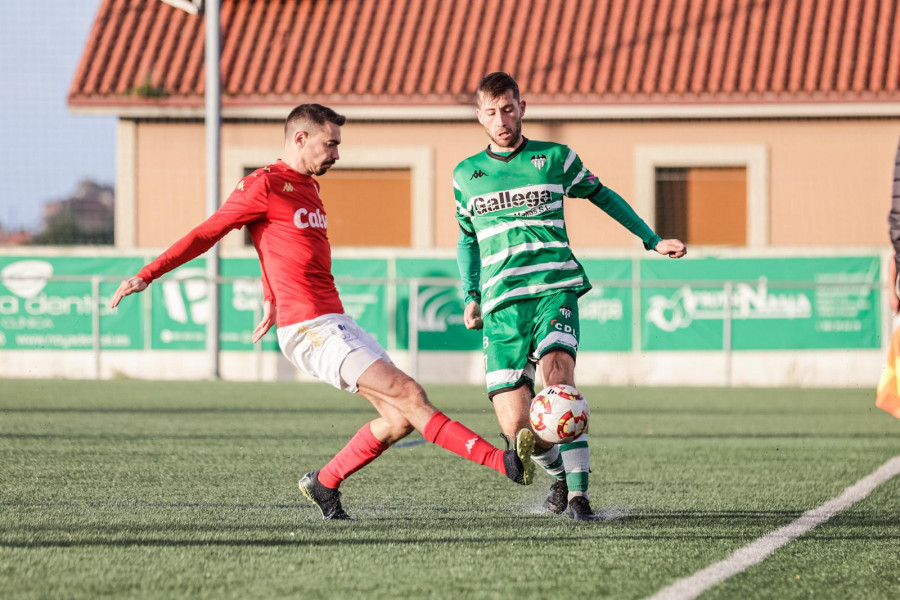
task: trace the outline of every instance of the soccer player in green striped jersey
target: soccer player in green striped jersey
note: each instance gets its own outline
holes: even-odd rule
[[[491,142],[486,149],[458,164],[453,179],[459,227],[458,258],[467,303],[463,319],[468,329],[483,329],[487,388],[503,433],[511,437],[522,427],[529,427],[529,409],[537,370],[544,385],[565,384],[574,386],[574,371],[578,342],[578,298],[592,287],[568,243],[563,210],[563,197],[588,199],[640,238],[645,248],[673,258],[684,257],[687,248],[680,240],[659,238],[619,195],[604,185],[583,165],[576,152],[561,144],[526,139],[522,134],[522,117],[526,109],[515,80],[506,73],[491,73],[483,78],[477,90],[476,114]],[[588,499],[589,448],[586,434],[568,444],[552,445],[538,440],[533,460],[555,479],[544,506],[549,512],[562,513],[568,506],[574,519],[597,520]]]

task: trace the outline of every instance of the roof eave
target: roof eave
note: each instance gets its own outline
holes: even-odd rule
[[[565,98],[562,102],[558,96],[529,96],[527,118],[531,120],[669,120],[823,118],[900,118],[900,96],[880,95],[841,97],[807,97],[798,99],[770,98],[742,98],[739,102],[732,98],[652,98],[648,97],[614,98]],[[278,97],[223,97],[222,117],[230,119],[281,120],[297,103],[314,101],[326,104],[353,120],[388,121],[455,121],[472,119],[475,106],[449,97],[431,98],[412,97],[398,98],[349,96],[333,97],[311,97],[282,96]],[[173,97],[152,99],[120,96],[69,97],[69,107],[72,114],[112,115],[127,119],[160,119],[203,118],[205,111],[203,97]]]

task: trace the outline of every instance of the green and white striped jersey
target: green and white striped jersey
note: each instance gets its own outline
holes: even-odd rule
[[[456,216],[463,233],[477,238],[481,262],[481,308],[485,314],[509,302],[547,295],[564,289],[583,294],[591,287],[582,267],[571,251],[564,220],[563,197],[587,198],[603,187],[595,175],[585,168],[575,152],[562,144],[525,139],[521,146],[509,154],[495,154],[489,148],[459,163],[453,175],[456,203]]]

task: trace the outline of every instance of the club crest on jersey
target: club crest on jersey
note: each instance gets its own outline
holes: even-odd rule
[[[539,170],[543,169],[547,161],[546,155],[541,154],[533,155],[530,159],[533,166]]]
[[[303,229],[311,227],[325,229],[327,228],[327,219],[325,214],[318,208],[314,213],[305,208],[299,208],[294,215],[294,223],[296,227]]]

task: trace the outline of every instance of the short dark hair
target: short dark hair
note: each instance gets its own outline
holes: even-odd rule
[[[504,95],[507,91],[511,90],[516,101],[520,101],[520,93],[518,85],[514,78],[510,74],[503,72],[494,72],[484,76],[481,80],[476,91],[476,99],[480,103],[483,98],[497,98]]]
[[[337,113],[333,109],[314,103],[297,105],[290,113],[284,122],[285,136],[290,135],[292,128],[303,122],[323,126],[326,122],[330,122],[342,127],[346,121],[346,117]]]

